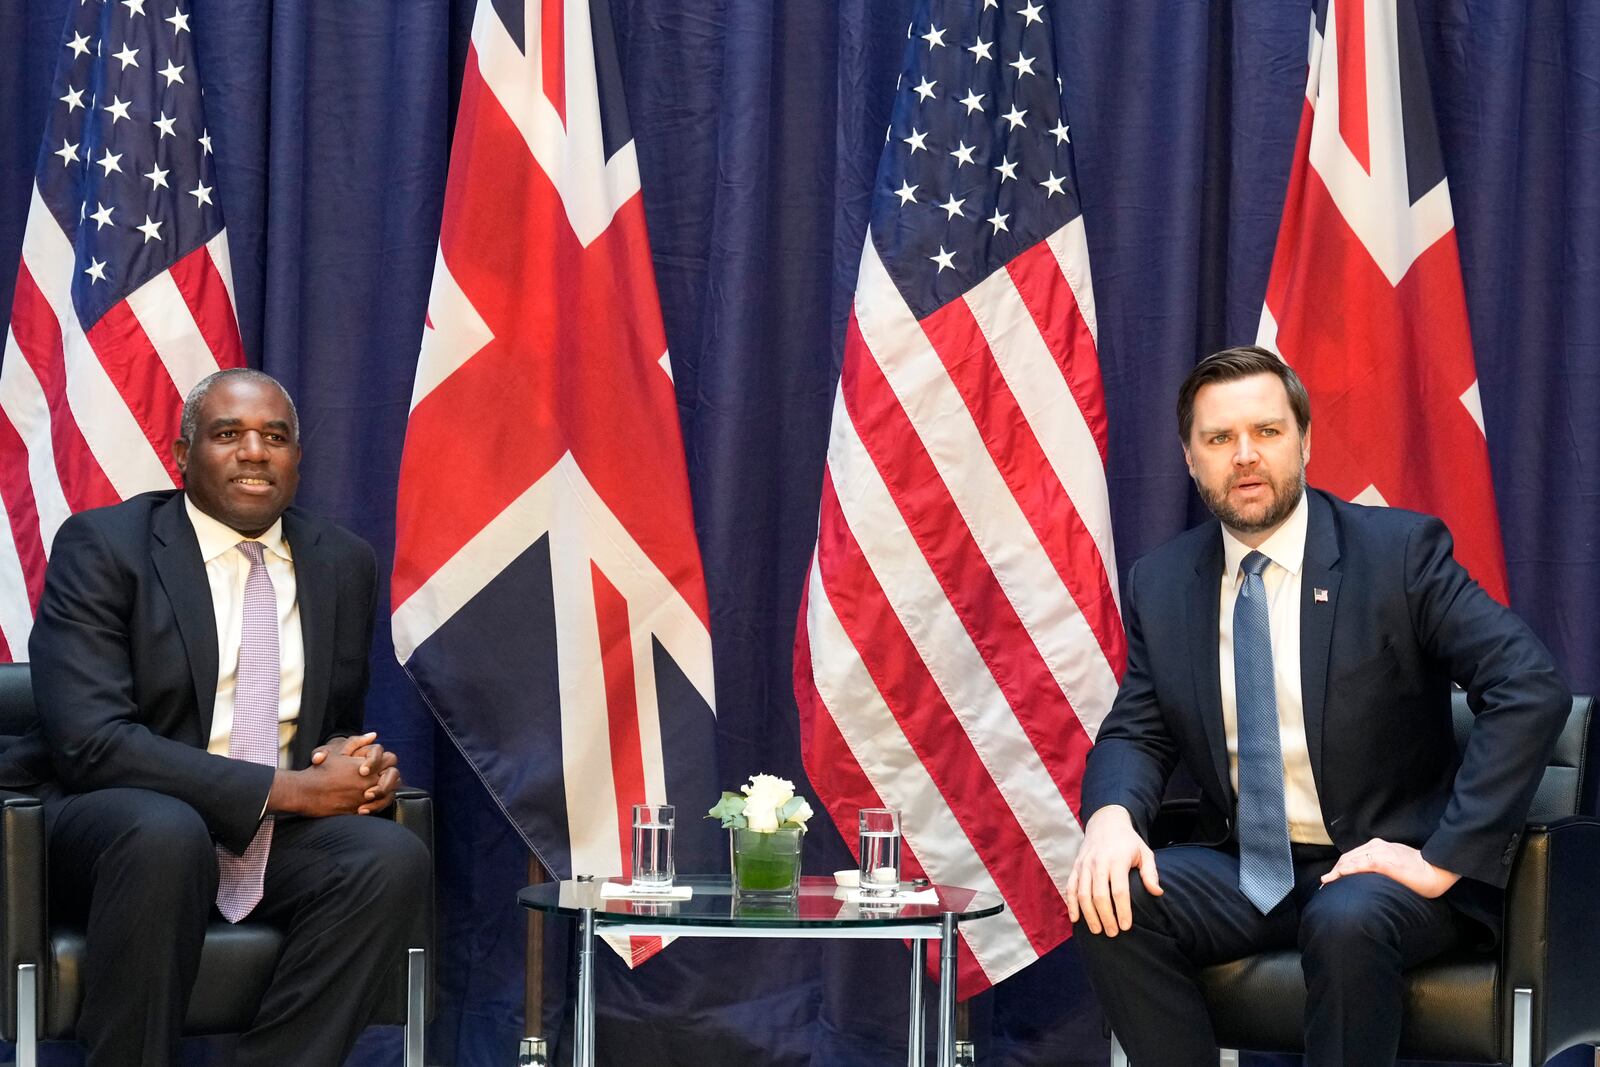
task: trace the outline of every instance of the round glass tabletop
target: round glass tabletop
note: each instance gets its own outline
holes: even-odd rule
[[[934,900],[880,905],[854,903],[849,899],[853,890],[837,886],[831,877],[803,876],[796,900],[779,904],[735,898],[728,876],[678,878],[675,884],[692,888],[692,896],[685,900],[645,900],[602,897],[602,880],[552,882],[528,886],[517,894],[520,904],[535,911],[576,916],[592,908],[598,921],[748,928],[817,928],[855,926],[927,925],[951,914],[960,922],[996,915],[1005,908],[1000,896],[968,889],[937,885],[924,887],[932,892]]]

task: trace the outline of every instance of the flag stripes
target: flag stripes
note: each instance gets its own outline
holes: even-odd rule
[[[1125,662],[1102,467],[1104,420],[1090,326],[1053,246],[1072,249],[1074,236],[1058,232],[920,321],[908,307],[869,238],[864,249],[830,440],[818,538],[796,649],[796,689],[801,708],[808,771],[832,817],[848,828],[857,808],[878,800],[901,808],[911,860],[936,881],[995,891],[1008,902],[1008,921],[965,929],[964,991],[999,981],[1069,936],[1063,892],[1080,836],[1076,815],[1083,762]]]

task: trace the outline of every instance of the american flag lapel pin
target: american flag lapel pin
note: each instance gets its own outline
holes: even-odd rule
[[[1321,603],[1327,603],[1329,600],[1329,594],[1327,589],[1318,587],[1314,587],[1313,592],[1313,596],[1314,602]]]

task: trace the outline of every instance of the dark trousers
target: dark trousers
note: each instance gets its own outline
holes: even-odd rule
[[[86,930],[84,997],[78,1029],[90,1067],[162,1067],[174,1063],[185,1012],[196,975],[206,924],[220,918],[214,907],[218,867],[210,835],[197,813],[181,801],[141,789],[108,789],[46,802],[53,906],[82,919]],[[389,976],[395,973],[413,910],[426,895],[416,891],[429,877],[429,855],[416,835],[384,818],[343,816],[323,819],[284,819],[274,828],[262,902],[247,920],[272,922],[285,933],[283,953],[251,1027],[240,1039],[235,1059],[239,1067],[339,1067],[361,1032]]]
[[[1295,846],[1296,884],[1287,899],[1263,917],[1238,889],[1238,857],[1223,850],[1181,845],[1156,852],[1161,897],[1148,895],[1136,873],[1132,877],[1133,927],[1112,938],[1091,934],[1080,920],[1074,936],[1104,1010],[1135,1067],[1216,1067],[1219,1050],[1198,984],[1199,969],[1269,949],[1295,947],[1301,950],[1307,991],[1306,1060],[1309,1067],[1374,1067],[1395,1062],[1401,1026],[1402,971],[1443,952],[1457,941],[1457,919],[1449,903],[1424,898],[1383,875],[1359,873],[1322,886],[1319,881],[1338,858],[1332,848]]]

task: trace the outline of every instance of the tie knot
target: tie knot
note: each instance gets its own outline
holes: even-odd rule
[[[261,542],[253,540],[246,540],[238,543],[236,547],[240,552],[244,554],[253,566],[258,566],[264,564],[264,547]]]
[[[1271,561],[1262,553],[1258,551],[1251,551],[1242,559],[1241,568],[1247,575],[1260,576]]]

